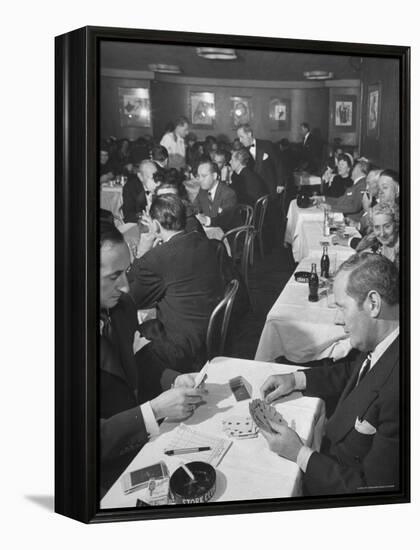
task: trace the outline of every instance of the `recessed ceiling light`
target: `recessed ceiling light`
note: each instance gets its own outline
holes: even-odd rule
[[[311,71],[308,71],[304,72],[304,77],[309,80],[325,80],[332,79],[334,75],[332,74],[334,73],[326,71],[320,70],[315,70]]]
[[[179,66],[178,65],[160,64],[149,64],[149,69],[154,72],[163,73],[175,74],[179,74],[182,72]]]
[[[197,55],[204,58],[214,60],[233,60],[237,58],[236,53],[234,49],[224,48],[205,47],[197,48]]]

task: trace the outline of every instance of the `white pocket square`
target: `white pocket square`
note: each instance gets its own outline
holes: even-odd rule
[[[266,153],[264,153],[263,156],[263,161],[269,158],[269,155]]]
[[[375,427],[370,424],[367,420],[360,421],[358,417],[356,419],[355,426],[355,430],[362,434],[367,435],[374,435],[377,431]]]

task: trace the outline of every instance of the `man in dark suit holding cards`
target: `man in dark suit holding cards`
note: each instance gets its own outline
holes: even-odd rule
[[[100,318],[99,322],[100,342],[99,400],[100,422],[100,455],[101,467],[100,484],[102,493],[108,489],[151,436],[159,433],[158,421],[166,417],[177,419],[191,415],[196,406],[201,400],[202,391],[194,389],[195,375],[182,375],[168,368],[157,369],[139,361],[137,352],[139,337],[137,311],[132,300],[127,294],[128,290],[127,271],[130,265],[130,253],[122,235],[112,223],[101,220],[100,231]]]
[[[304,473],[304,489],[307,494],[335,494],[375,490],[398,491],[399,479],[399,289],[398,272],[395,266],[383,256],[372,254],[355,254],[341,265],[334,282],[334,292],[337,305],[343,317],[345,331],[349,334],[351,345],[360,352],[351,360],[331,366],[319,367],[294,373],[269,377],[261,388],[263,396],[269,403],[296,390],[302,390],[305,395],[338,400],[334,412],[328,420],[320,453],[304,445],[295,431],[285,426],[273,426],[278,433],[274,435],[264,433],[272,450],[283,457],[296,462]]]

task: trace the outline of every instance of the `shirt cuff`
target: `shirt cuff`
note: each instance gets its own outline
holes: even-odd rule
[[[148,401],[140,406],[141,411],[146,429],[150,437],[159,435],[160,431],[159,426],[157,422],[151,406],[150,401]]]
[[[297,456],[296,462],[300,469],[305,473],[306,471],[309,460],[314,451],[310,448],[306,446],[302,446]]]
[[[205,216],[205,225],[206,227],[210,227],[211,225],[211,218],[209,216]]]
[[[293,375],[295,379],[295,390],[302,391],[306,389],[306,375],[301,371],[297,371],[293,373]]]

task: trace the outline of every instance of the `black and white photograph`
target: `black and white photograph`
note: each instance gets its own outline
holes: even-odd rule
[[[91,364],[89,389],[98,409],[93,430],[96,434],[96,515],[106,521],[133,512],[140,517],[165,517],[232,512],[246,502],[252,509],[301,509],[312,497],[328,498],[331,506],[345,498],[347,504],[405,502],[407,491],[407,435],[405,430],[409,364],[403,342],[408,342],[407,322],[400,310],[401,295],[407,296],[408,288],[402,284],[408,264],[406,247],[409,177],[401,163],[400,148],[409,128],[401,113],[406,90],[401,84],[404,47],[373,51],[350,43],[340,53],[317,42],[308,53],[299,41],[264,43],[264,50],[230,42],[227,36],[214,47],[191,36],[130,30],[90,29],[97,46],[96,112],[90,113],[97,125],[86,162],[97,179],[87,193],[96,196],[96,246],[97,262],[92,288],[97,288],[96,332],[86,336],[92,347],[97,337],[96,364]],[[367,92],[372,79],[382,82],[381,139],[369,136],[373,96]],[[146,98],[149,124],[122,125],[121,96],[126,117],[147,107],[136,103],[139,91]]]

